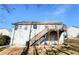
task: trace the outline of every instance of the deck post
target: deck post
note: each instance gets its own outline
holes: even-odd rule
[[[57,46],[60,50],[61,47],[59,43],[59,29],[57,30],[57,34],[58,42]]]
[[[59,46],[59,30],[57,30],[57,32],[58,44]]]
[[[52,45],[51,44],[51,37],[49,27],[48,29],[48,46]]]

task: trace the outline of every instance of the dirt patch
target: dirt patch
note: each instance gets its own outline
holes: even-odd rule
[[[5,46],[4,48],[0,48],[0,52],[4,50],[5,48],[6,50]]]

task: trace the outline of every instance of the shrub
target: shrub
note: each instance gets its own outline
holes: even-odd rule
[[[7,45],[10,43],[10,37],[6,35],[0,35],[0,46]]]

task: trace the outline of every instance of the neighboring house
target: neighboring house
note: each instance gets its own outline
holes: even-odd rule
[[[79,27],[73,26],[67,29],[68,37],[71,38],[75,38],[79,36]]]
[[[9,30],[3,28],[1,29],[0,30],[0,34],[2,35],[6,35],[10,37],[10,35],[11,35]]]
[[[65,31],[66,29],[65,23],[64,25],[62,22],[31,22],[21,21],[23,22],[19,22],[13,23],[14,27],[12,31],[11,41],[10,45],[17,45],[22,46],[26,46],[27,43],[25,42],[28,42],[30,39],[30,45],[31,45],[36,42],[36,44],[48,44],[48,42],[51,44],[58,44],[58,41],[61,41],[61,40],[59,40],[61,33]],[[64,41],[62,41],[61,45],[63,42]]]

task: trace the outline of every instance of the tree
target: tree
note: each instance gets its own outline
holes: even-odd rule
[[[9,45],[10,41],[10,37],[6,35],[0,35],[0,46],[7,45]]]

